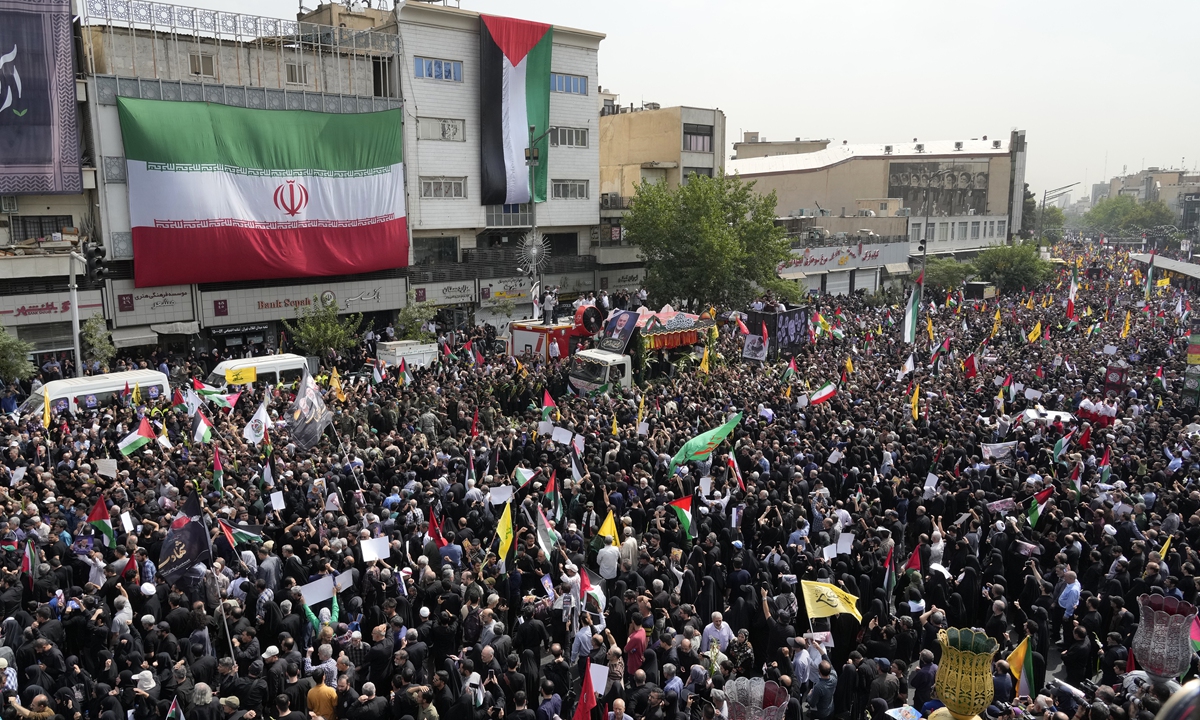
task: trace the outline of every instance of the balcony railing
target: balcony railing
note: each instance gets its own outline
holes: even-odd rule
[[[608,193],[600,195],[600,209],[605,210],[624,210],[630,208],[633,198],[621,196],[615,194]]]
[[[518,274],[516,270],[522,264],[516,251],[497,249],[464,249],[462,263],[433,263],[410,266],[409,271],[410,283],[423,283],[510,277]],[[541,269],[543,275],[590,271],[596,268],[596,258],[590,255],[551,257]]]

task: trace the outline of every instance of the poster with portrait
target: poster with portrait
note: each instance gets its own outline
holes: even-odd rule
[[[630,311],[614,311],[607,320],[597,344],[599,349],[623,355],[637,325],[638,313]]]
[[[301,450],[306,450],[316,445],[325,429],[332,421],[332,415],[327,409],[319,389],[309,372],[305,370],[303,377],[298,388],[294,403],[288,410],[288,425],[292,440]]]
[[[743,358],[752,360],[765,361],[767,357],[769,344],[770,340],[760,335],[744,335]]]

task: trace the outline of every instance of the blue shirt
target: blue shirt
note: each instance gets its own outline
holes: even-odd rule
[[[1081,587],[1080,583],[1076,581],[1065,586],[1062,593],[1059,598],[1058,603],[1064,610],[1064,617],[1071,618],[1080,599]]]

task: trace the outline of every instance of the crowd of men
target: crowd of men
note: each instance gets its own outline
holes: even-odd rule
[[[1200,522],[1200,430],[1183,386],[1188,323],[1177,289],[1156,287],[1145,302],[1144,267],[1113,253],[1087,259],[1103,271],[1080,281],[1067,318],[1070,269],[1029,293],[973,302],[954,290],[924,289],[916,343],[902,342],[903,305],[863,296],[814,298],[811,342],[769,362],[742,361],[743,334],[732,322],[710,337],[708,368],[595,395],[571,390],[564,363],[527,363],[463,350],[463,336],[430,366],[356,382],[318,378],[332,423],[311,447],[293,437],[292,388],[248,385],[229,410],[202,390],[200,403],[122,401],[94,412],[5,416],[5,480],[0,480],[0,668],[9,716],[41,719],[148,720],[173,714],[191,720],[547,720],[584,716],[617,720],[704,720],[735,713],[734,681],[758,677],[782,687],[787,718],[877,718],[906,704],[925,715],[936,708],[940,628],[981,628],[998,643],[990,719],[1030,712],[1052,719],[1149,720],[1171,690],[1126,667],[1144,593],[1195,601]],[[857,613],[811,618],[798,584],[805,580],[831,583],[857,598]],[[672,464],[683,443],[739,414],[742,422],[711,454]],[[167,578],[175,532],[202,525],[204,558]],[[144,419],[164,438],[123,456],[118,446]],[[1027,638],[1033,676],[1017,677],[1004,659]],[[264,403],[272,420],[258,443],[245,430]],[[1129,364],[1123,386],[1106,388],[1105,369],[1119,360]],[[515,549],[503,559],[505,513],[512,521]],[[207,440],[196,432],[196,412],[213,423]],[[542,422],[568,430],[571,442],[557,442]],[[1031,422],[1026,409],[1071,413]],[[331,598],[315,594],[327,577],[335,578]],[[1053,687],[1055,676],[1083,693]],[[812,395],[831,380],[836,394]],[[692,498],[687,514],[671,503]]]

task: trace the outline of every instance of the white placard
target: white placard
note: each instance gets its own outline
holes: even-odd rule
[[[932,473],[929,473],[925,481],[925,488],[935,489],[939,481],[938,476]]]
[[[113,459],[96,459],[95,461],[97,473],[111,478],[115,478],[117,474],[117,460]]]
[[[512,486],[506,485],[491,487],[489,493],[489,499],[491,504],[496,505],[501,505],[511,500],[513,496],[513,490]]]
[[[852,533],[847,533],[843,532],[839,536],[837,544],[837,553],[848,555],[852,553],[853,543],[855,539],[855,535]]]
[[[134,530],[134,526],[129,511],[124,511],[120,516],[123,528],[126,533],[132,533]]]
[[[23,479],[27,470],[27,466],[22,466],[15,469],[12,473],[10,481],[10,486],[17,486]],[[113,461],[114,467],[115,469],[115,461]],[[114,475],[115,477],[115,470]]]
[[[1107,355],[1114,355],[1118,352],[1118,348],[1114,345],[1105,345],[1103,349],[1103,353]]]
[[[642,422],[638,424],[637,431],[639,435],[643,436],[647,436],[649,432],[649,426],[648,422]]]
[[[364,562],[369,562],[390,556],[390,544],[388,538],[386,537],[374,538],[360,541],[360,545]]]
[[[1030,400],[1037,400],[1042,398],[1044,394],[1040,391],[1029,388],[1025,388],[1024,395],[1025,399]]]
[[[1001,386],[1004,381],[1004,376],[995,376],[993,379],[993,384],[997,387]]]
[[[703,496],[707,497],[711,496],[712,488],[712,477],[704,477],[700,479],[700,485]]]
[[[271,493],[270,497],[272,509],[282,512],[286,507],[286,503],[282,491],[275,491]]]
[[[338,591],[343,591],[352,586],[353,584],[353,573],[349,572],[341,572],[335,578],[335,585]]]
[[[322,577],[315,581],[299,587],[305,603],[311,607],[327,600],[333,598],[335,586],[334,576],[328,575]]]
[[[569,445],[572,441],[573,435],[571,431],[565,428],[559,427],[555,427],[552,432],[552,440],[556,443],[565,445]]]
[[[1014,392],[1020,392],[1025,389],[1026,386],[1022,383],[1018,382],[1013,382],[1012,387]]]
[[[572,443],[577,453],[581,455],[583,454],[585,446],[585,440],[583,435],[576,433],[572,439]]]
[[[837,552],[837,544],[831,544],[823,547],[822,552],[824,559],[828,560],[832,560],[836,558]]]
[[[589,665],[589,672],[592,682],[594,692],[598,695],[602,695],[606,687],[609,670],[608,666],[595,663]]]
[[[537,432],[540,435],[551,435],[554,430],[553,422],[549,420],[545,420],[538,423]]]

